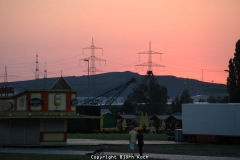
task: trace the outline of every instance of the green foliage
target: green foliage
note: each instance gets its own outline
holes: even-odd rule
[[[237,103],[239,103],[240,101],[240,40],[238,40],[236,44],[235,52],[234,54],[234,58],[229,60],[229,66],[228,64],[229,70],[228,69],[229,75],[227,79],[227,88],[230,98],[230,102]]]
[[[135,112],[135,108],[131,101],[127,100],[126,100],[121,108],[122,112],[127,113],[129,113],[134,114]]]
[[[147,102],[148,92],[148,88],[147,84],[146,86],[142,84],[138,87],[140,88],[136,91],[137,93],[136,92],[137,97],[136,97],[138,101],[138,103],[146,103]]]
[[[172,107],[172,111],[173,113],[180,112],[181,112],[181,106],[182,104],[179,97],[177,96],[176,95],[173,101],[172,99],[172,105],[171,103]]]
[[[126,113],[134,113],[136,110],[137,108],[138,113],[142,112],[146,112],[150,114],[157,114],[164,113],[167,101],[169,97],[168,95],[168,91],[166,87],[162,85],[157,84],[155,81],[151,81],[147,84],[141,84],[135,92],[129,95],[129,97],[135,97],[133,98],[128,98],[130,99],[126,101],[122,107],[122,110]],[[131,105],[130,103],[132,103],[132,100],[137,103],[135,103]]]
[[[166,87],[155,83],[150,83],[148,88],[149,88],[148,92],[149,98],[148,96],[147,111],[150,114],[163,114],[165,110],[166,104],[169,97],[168,96],[168,92]]]
[[[122,106],[115,106],[111,105],[110,104],[109,109],[115,117],[116,116],[118,115],[119,112],[121,115],[122,111]]]
[[[207,98],[207,102],[210,103],[217,103],[217,101],[215,97],[211,96]]]
[[[146,105],[144,104],[145,105],[141,104],[140,104],[136,107],[138,108],[138,112],[141,113],[147,113],[148,111],[148,109]]]
[[[218,96],[217,97],[211,96],[207,98],[207,102],[210,103],[228,103],[228,97],[226,96],[222,97]]]
[[[193,100],[190,95],[188,90],[186,88],[182,93],[180,97],[180,101],[182,104],[185,103],[193,103]]]
[[[206,102],[206,100],[204,99],[199,99],[198,102]]]
[[[174,113],[178,112],[182,112],[182,104],[185,103],[193,103],[193,100],[190,95],[188,90],[186,89],[184,90],[183,91],[180,97],[176,96],[175,97],[175,98],[172,102],[172,112]]]

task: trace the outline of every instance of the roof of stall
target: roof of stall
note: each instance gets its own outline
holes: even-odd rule
[[[119,115],[114,118],[116,119],[139,119],[133,114],[119,114]]]
[[[169,115],[155,115],[151,117],[150,120],[156,120],[154,119],[161,120],[165,120],[171,116]]]

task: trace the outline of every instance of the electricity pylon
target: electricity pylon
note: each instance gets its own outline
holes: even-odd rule
[[[103,48],[101,48],[94,46],[94,42],[92,37],[92,45],[90,47],[86,47],[82,49],[83,54],[84,54],[84,50],[87,49],[91,49],[91,56],[87,58],[81,59],[82,60],[88,60],[90,64],[89,70],[90,74],[91,75],[95,75],[96,72],[102,72],[101,70],[97,69],[95,65],[95,61],[105,61],[105,66],[106,64],[106,60],[99,58],[95,56],[95,49],[101,49],[102,51],[102,55],[103,53]]]
[[[96,72],[102,72],[101,70],[97,69],[95,65],[95,61],[100,61],[98,62],[105,61],[105,66],[106,64],[106,60],[99,58],[95,56],[95,49],[101,49],[102,51],[102,55],[103,53],[103,48],[97,47],[94,45],[93,37],[92,40],[92,45],[90,47],[86,47],[82,49],[82,53],[84,54],[84,50],[87,49],[91,49],[91,56],[87,58],[81,59],[82,60],[87,61],[88,63],[88,70],[87,68],[88,75],[89,77],[89,72],[92,77],[91,84],[92,82],[92,93],[94,93],[94,76]],[[86,72],[86,70],[83,71]],[[88,95],[89,97],[89,92]]]
[[[151,50],[151,40],[149,43],[149,51],[142,52],[136,53],[139,54],[139,58],[140,58],[140,54],[148,54],[148,61],[149,62],[141,64],[135,66],[139,67],[143,67],[147,66],[148,68],[147,73],[137,84],[133,89],[133,91],[128,97],[129,100],[134,101],[138,101],[140,91],[141,92],[146,92],[144,91],[142,86],[146,86],[146,85],[149,80],[149,83],[153,83],[157,84],[157,81],[153,74],[152,67],[166,67],[163,65],[157,64],[152,62],[152,54],[159,54],[160,56],[160,61],[161,59],[161,54],[163,54],[164,53],[156,52]]]

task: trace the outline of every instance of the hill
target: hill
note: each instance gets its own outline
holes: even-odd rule
[[[82,76],[78,77],[74,76],[68,77],[63,77],[69,84],[73,89],[78,91],[78,96],[83,98],[83,96],[87,97],[88,91],[88,77],[89,79],[89,86],[90,96],[94,97],[99,95],[127,82],[133,77],[139,82],[144,75],[140,75],[136,73],[125,71],[127,72],[116,72],[100,74],[93,76]],[[176,95],[180,95],[184,89],[188,89],[191,95],[191,96],[200,95],[227,95],[227,89],[226,85],[220,84],[211,83],[203,82],[197,80],[185,78],[181,78],[173,76],[155,76],[155,77],[160,85],[164,85],[168,90],[168,94],[171,98]],[[15,92],[19,92],[23,91],[27,89],[50,89],[56,82],[60,78],[47,78],[45,79],[31,80],[11,82],[7,83],[0,83],[0,87],[7,86],[15,86]],[[126,97],[130,93],[131,93],[133,89],[136,84],[131,84],[120,96]]]

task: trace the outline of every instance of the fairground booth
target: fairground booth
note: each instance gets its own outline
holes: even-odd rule
[[[83,118],[76,113],[76,106],[78,102],[76,98],[77,96],[77,91],[73,90],[67,82],[61,77],[53,86],[52,89],[47,90],[43,89],[29,89],[14,95],[14,87],[1,87],[0,94],[0,145],[4,146],[25,145],[35,146],[44,145],[67,145],[67,118]],[[84,118],[92,118],[91,116],[89,117],[85,116]]]
[[[181,129],[182,127],[182,115],[180,114],[177,114],[173,115],[155,115],[150,118],[150,120],[154,120],[155,122],[155,128],[157,128],[157,132],[160,133],[164,131],[170,130]]]

